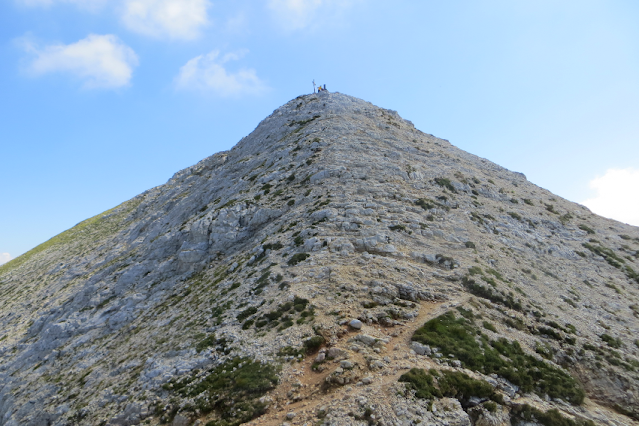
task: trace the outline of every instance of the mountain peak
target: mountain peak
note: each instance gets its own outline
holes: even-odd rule
[[[524,176],[456,148],[447,141],[422,132],[398,114],[344,94],[324,92],[297,97],[276,110],[230,150],[218,153],[174,175],[169,181],[67,231],[0,268],[0,322],[4,333],[0,338],[0,425],[195,424],[219,425],[256,424],[459,424],[636,424],[639,389],[637,371],[639,229],[598,216],[527,181]]]

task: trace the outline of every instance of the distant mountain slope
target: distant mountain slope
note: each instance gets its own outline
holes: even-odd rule
[[[167,182],[73,228],[0,267],[0,425],[116,425],[161,424],[185,425],[288,424],[609,425],[639,425],[639,228],[602,218],[527,181],[524,176],[458,149],[446,141],[421,132],[396,113],[343,94],[322,92],[298,97],[273,112],[230,151],[218,153],[176,174]]]

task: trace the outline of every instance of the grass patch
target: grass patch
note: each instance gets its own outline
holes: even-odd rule
[[[457,192],[455,188],[452,184],[450,180],[446,178],[435,178],[434,180],[436,184],[440,186],[449,190],[454,193],[458,193]]]
[[[205,349],[209,347],[212,347],[216,345],[216,339],[215,334],[211,334],[205,338],[197,343],[195,347],[196,351],[199,353]]]
[[[406,383],[407,390],[415,390],[415,396],[419,398],[430,399],[445,397],[449,397],[458,399],[464,408],[468,408],[470,397],[489,398],[493,398],[500,401],[502,400],[494,391],[493,387],[487,382],[474,379],[461,372],[453,371],[444,371],[438,372],[434,370],[427,372],[423,369],[413,368],[410,371],[400,376],[399,381]]]
[[[578,224],[578,228],[588,233],[589,234],[595,234],[595,231],[591,228],[584,224],[580,224],[579,226]]]
[[[448,312],[427,322],[413,334],[412,340],[434,347],[440,348],[442,354],[451,354],[461,361],[464,367],[486,374],[498,374],[521,388],[523,392],[534,392],[543,397],[546,393],[552,398],[560,398],[575,405],[582,404],[585,394],[579,383],[569,374],[558,368],[525,353],[517,341],[509,341],[504,338],[492,341],[478,330],[471,320],[463,318],[456,318],[453,312]]]
[[[546,426],[595,426],[595,423],[590,420],[574,420],[564,417],[556,408],[545,412],[525,404],[523,405],[514,405],[511,410],[511,424],[514,426],[531,424],[533,422]]]
[[[235,358],[218,366],[202,377],[198,377],[194,374],[179,380],[175,379],[163,385],[164,389],[185,398],[192,399],[193,403],[189,403],[183,408],[184,412],[207,414],[215,411],[218,418],[206,424],[212,426],[237,426],[259,416],[265,412],[265,406],[257,400],[268,391],[274,388],[278,381],[278,370],[274,365],[260,363],[247,358]]]
[[[515,300],[512,294],[505,294],[497,290],[492,289],[476,283],[475,281],[467,277],[462,278],[462,283],[470,293],[478,297],[486,299],[509,308],[512,309],[523,312],[524,308],[519,300]]]
[[[141,203],[142,197],[136,199],[130,200],[102,213],[81,222],[72,228],[57,235],[20,256],[0,266],[0,275],[21,266],[35,256],[49,249],[69,244],[83,240],[92,243],[96,243],[103,238],[118,232],[124,224],[124,220],[128,215],[132,211]],[[109,215],[116,210],[120,210],[115,214]]]
[[[508,215],[514,219],[521,221],[522,219],[522,217],[518,214],[514,212],[507,212]]]
[[[294,266],[310,257],[311,256],[307,253],[297,253],[290,258],[287,263],[290,266]]]

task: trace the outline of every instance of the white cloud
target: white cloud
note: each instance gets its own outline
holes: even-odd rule
[[[138,65],[138,58],[134,51],[123,43],[115,35],[99,35],[91,34],[84,39],[68,45],[60,44],[47,46],[40,48],[28,42],[24,44],[27,51],[33,55],[28,65],[28,70],[35,75],[41,75],[56,72],[68,73],[76,76],[83,80],[85,88],[116,88],[128,85],[131,79],[134,67]]]
[[[594,212],[602,216],[608,217],[632,225],[639,226],[639,169],[628,168],[626,169],[608,169],[603,176],[597,177],[590,182],[588,186],[597,191],[597,195],[593,198],[587,199],[582,203]]]
[[[227,54],[221,57],[218,49],[207,54],[198,56],[188,61],[180,70],[175,82],[177,88],[183,90],[200,90],[213,92],[221,96],[236,96],[248,94],[253,95],[260,94],[267,90],[265,83],[257,77],[255,70],[243,68],[234,73],[227,70],[225,66],[228,62],[240,59],[248,51],[241,51]]]
[[[10,254],[8,253],[0,253],[0,265],[1,265],[8,262],[8,261],[12,260],[12,258]]]
[[[301,30],[310,27],[319,22],[334,21],[347,8],[356,0],[268,0],[268,6],[274,18],[283,29],[289,31]]]
[[[124,0],[122,16],[123,23],[131,30],[142,34],[157,37],[166,37],[176,39],[193,39],[198,37],[202,28],[209,23],[207,12],[209,5],[209,0]]]

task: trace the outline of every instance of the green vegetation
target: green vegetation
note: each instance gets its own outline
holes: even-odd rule
[[[554,409],[544,412],[538,409],[525,404],[523,405],[516,405],[511,408],[511,425],[516,426],[522,424],[529,424],[532,422],[537,422],[544,426],[595,426],[595,423],[589,420],[572,420],[561,415],[561,414],[558,410]]]
[[[215,346],[216,342],[216,339],[215,334],[211,334],[205,338],[197,343],[195,347],[196,351],[199,353],[205,349],[209,347]]]
[[[400,224],[396,225],[394,225],[389,227],[390,230],[395,231],[402,231],[407,232],[407,230],[405,226]]]
[[[512,218],[517,220],[520,221],[522,220],[522,217],[518,214],[514,212],[507,212],[508,215],[512,217]]]
[[[464,407],[468,407],[470,397],[489,398],[501,401],[500,395],[496,394],[492,386],[486,382],[474,379],[461,372],[453,371],[444,371],[438,372],[434,370],[427,371],[413,367],[410,371],[400,376],[399,381],[406,383],[407,390],[415,390],[415,396],[419,398],[428,399],[447,397],[457,398]]]
[[[307,258],[311,256],[307,253],[298,253],[294,255],[287,262],[289,266],[293,266],[298,264],[298,263],[303,261],[307,259]]]
[[[471,248],[475,249],[476,247],[475,243],[470,241],[466,241],[468,242],[465,242],[465,247],[467,248]]]
[[[523,199],[524,203],[528,205],[532,206],[535,204],[531,201],[533,200],[527,199]]]
[[[415,204],[421,207],[425,210],[429,210],[434,208],[436,207],[434,203],[431,201],[427,199],[421,198],[416,201]]]
[[[595,231],[591,228],[584,224],[580,224],[579,226],[578,224],[578,228],[582,230],[587,232],[589,234],[595,234]]]
[[[482,324],[484,328],[495,333],[497,333],[497,330],[493,324],[487,321],[484,321]]]
[[[519,300],[515,300],[512,294],[505,294],[497,290],[492,289],[476,283],[473,279],[471,279],[466,276],[462,279],[462,283],[470,293],[478,297],[486,299],[490,301],[518,311],[524,311],[524,308]]]
[[[294,317],[299,314],[296,323],[301,324],[314,318],[314,312],[313,308],[307,309],[309,303],[308,299],[300,298],[296,296],[293,301],[286,302],[280,305],[275,309],[264,314],[260,317],[256,319],[254,323],[256,328],[261,328],[267,326],[270,328],[280,325],[280,330],[287,328],[294,325]],[[248,328],[253,325],[253,321],[246,327]]]
[[[193,404],[187,404],[181,411],[194,413],[207,414],[215,411],[219,418],[208,423],[209,426],[237,426],[259,416],[265,412],[265,406],[257,400],[268,391],[274,388],[278,381],[277,369],[274,365],[260,363],[247,358],[235,358],[216,367],[204,376],[200,376],[195,373],[181,379],[175,379],[162,386],[165,390],[193,400]]]
[[[470,319],[462,318],[456,318],[453,312],[448,312],[427,322],[413,334],[412,340],[438,348],[444,354],[451,354],[461,361],[464,367],[486,374],[498,374],[521,388],[523,392],[534,392],[541,396],[547,394],[552,398],[561,398],[573,404],[577,405],[582,403],[585,395],[584,391],[571,375],[558,368],[525,353],[517,341],[511,342],[504,338],[492,341],[479,330]]]
[[[257,308],[255,307],[250,307],[248,308],[237,315],[236,318],[238,321],[242,321],[249,317],[257,312]]]
[[[565,225],[574,217],[568,213],[565,214],[559,217],[559,219],[562,224]]]
[[[48,249],[72,243],[81,240],[90,243],[96,243],[103,238],[113,234],[123,228],[125,218],[141,203],[143,197],[137,197],[93,217],[79,223],[72,228],[59,234],[20,256],[0,266],[0,275],[20,266],[28,261],[36,255],[43,252]]]
[[[455,193],[457,192],[455,188],[452,184],[450,180],[446,178],[435,178],[434,180],[436,184],[451,191],[451,192]]]
[[[623,271],[629,279],[631,279],[639,283],[639,274],[635,271],[629,266],[625,265],[625,260],[620,257],[612,250],[608,248],[604,247],[600,245],[595,245],[588,243],[583,243],[582,245],[593,253],[602,257],[612,266]],[[597,241],[592,239],[589,241],[597,243]]]
[[[607,345],[613,348],[619,348],[622,346],[622,342],[619,338],[615,338],[607,334],[602,334],[600,337]]]
[[[318,335],[310,338],[305,341],[304,342],[304,347],[306,351],[307,354],[311,354],[318,351],[321,346],[321,345],[325,343],[325,338],[319,335]]]

